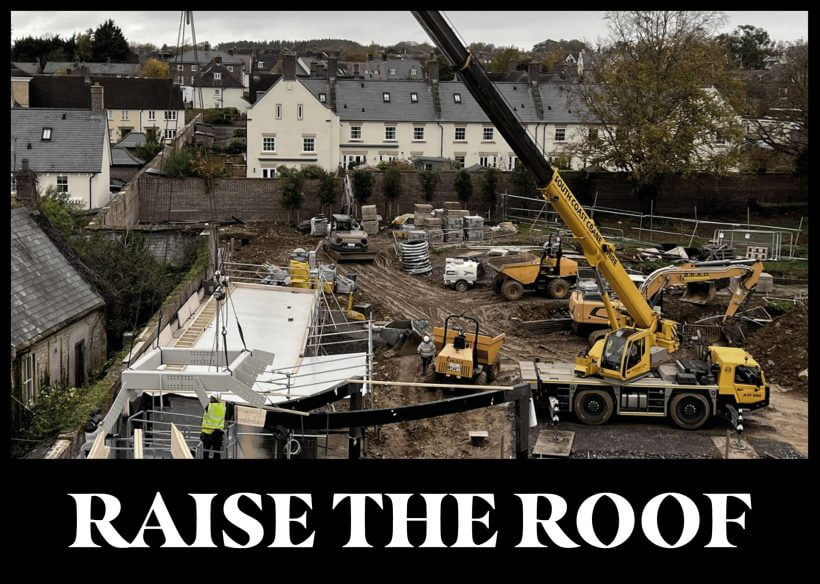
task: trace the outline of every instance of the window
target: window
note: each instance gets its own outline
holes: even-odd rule
[[[178,76],[178,82],[180,85],[184,84],[184,76]]]
[[[454,102],[459,104],[462,103],[461,97],[460,93],[454,93],[453,96]]]
[[[488,161],[488,157],[486,156],[480,156],[479,160],[479,164],[482,166],[487,167],[489,166]]]
[[[164,116],[165,120],[176,120],[177,118],[177,111],[173,110],[169,110],[171,111],[165,111],[165,115]]]
[[[319,93],[319,99],[321,103],[326,103],[326,93]]]
[[[275,178],[276,174],[276,169],[274,168],[263,168],[262,171],[262,178]]]
[[[57,192],[63,194],[69,194],[68,183],[68,176],[61,176],[57,175]]]
[[[411,101],[413,103],[417,103],[418,101],[418,94],[414,92],[413,91],[410,95]]]
[[[509,156],[508,159],[508,165],[509,163],[508,169],[511,170],[515,169],[519,164],[519,161],[517,157],[513,156]]]
[[[484,128],[483,129],[483,140],[486,141],[492,141],[493,139],[493,132],[494,128],[490,127],[486,127]]]
[[[214,90],[214,95],[217,96],[219,96],[220,92],[219,88]]]
[[[315,152],[315,137],[303,137],[303,152]]]
[[[149,110],[148,115],[148,119],[151,120],[155,120],[156,118],[155,111],[153,110]]]
[[[52,132],[52,128],[48,127],[44,127],[42,130],[42,138],[40,138],[44,141],[50,141],[51,139]]]
[[[107,118],[109,120],[113,120],[113,111],[111,110],[106,110]]]
[[[282,105],[280,104],[276,104],[275,109],[275,118],[278,119],[282,119]]]
[[[260,69],[264,68],[264,61],[258,61],[257,66],[258,69]]]
[[[166,140],[170,140],[175,138],[176,136],[176,130],[174,129],[166,129],[164,132],[164,137]]]
[[[121,110],[121,119],[124,120],[128,120],[128,110]]]
[[[383,95],[383,100],[385,103],[389,103],[390,101],[390,93],[388,92],[384,92]]]
[[[215,72],[213,75],[214,80],[221,80],[221,73],[219,73]]]
[[[353,140],[361,140],[362,136],[362,130],[361,126],[351,126],[350,129],[350,139]]]
[[[456,127],[455,130],[455,140],[458,141],[462,141],[466,140],[466,128],[464,127]]]
[[[301,105],[297,105],[297,119],[302,120],[303,118],[303,105],[299,104]]]
[[[413,140],[416,141],[423,141],[424,139],[424,127],[414,127],[413,132]]]
[[[389,68],[389,74],[392,75],[396,75],[396,69],[394,68]]]
[[[416,77],[417,75],[417,71],[415,68],[411,68],[410,73],[410,77]]]
[[[465,166],[465,156],[456,156],[454,157],[460,168],[464,168]]]
[[[386,126],[385,129],[385,140],[396,140],[396,127],[394,126]]]
[[[27,405],[32,404],[36,396],[34,379],[35,373],[35,355],[30,353],[22,359],[22,391],[23,403]]]
[[[554,140],[557,142],[561,142],[565,141],[566,133],[566,129],[564,128],[556,128],[555,131]]]
[[[184,71],[184,66],[180,64],[176,66],[177,71]]]
[[[263,137],[263,151],[268,152],[275,152],[276,150],[275,142],[275,137]]]
[[[226,66],[227,71],[229,72],[233,72],[233,66]]]
[[[191,65],[191,72],[196,72],[197,70],[197,65]]]

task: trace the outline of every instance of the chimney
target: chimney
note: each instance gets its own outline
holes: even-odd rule
[[[359,63],[353,63],[353,77],[355,78],[359,78],[360,74],[359,67]]]
[[[29,160],[25,158],[21,160],[21,170],[15,171],[16,193],[16,200],[30,209],[37,209],[39,206],[39,195],[37,191],[37,177],[35,173],[29,169]]]
[[[214,57],[214,63],[217,65],[221,65],[222,61],[222,60],[221,56],[218,56]]]
[[[438,60],[434,58],[428,61],[427,66],[428,79],[433,83],[438,83],[439,79],[439,64]]]
[[[227,51],[230,56],[234,56],[234,50],[232,47],[231,49],[227,49],[229,50]]]
[[[90,87],[91,93],[91,111],[95,113],[100,113],[101,115],[104,111],[104,93],[103,87],[98,83],[96,83]]]
[[[335,55],[328,58],[327,61],[327,74],[329,79],[333,79],[335,82],[338,72],[338,61]]]
[[[541,66],[540,63],[533,61],[528,64],[528,79],[531,84],[536,84],[538,81],[539,74],[541,70]]]
[[[294,81],[296,78],[296,54],[292,52],[288,52],[281,55],[282,61],[282,71],[284,80],[289,81]]]
[[[310,64],[310,78],[311,78],[315,79],[320,77],[319,73],[320,71],[320,63],[319,63],[315,61],[311,61]]]

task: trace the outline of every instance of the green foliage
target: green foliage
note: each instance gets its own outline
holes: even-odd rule
[[[35,38],[31,36],[16,40],[12,48],[12,61],[32,62],[36,61],[43,65],[49,60],[67,61],[72,59],[76,49],[74,37],[67,39],[61,39],[59,35],[54,35]]]
[[[488,71],[501,72],[507,71],[511,64],[515,64],[517,67],[518,62],[521,61],[524,55],[519,49],[513,46],[500,48],[497,52],[488,66]]]
[[[300,171],[302,177],[306,180],[319,180],[323,179],[326,175],[325,171],[320,167],[316,165],[308,165],[303,167]]]
[[[300,209],[303,203],[303,195],[304,179],[300,171],[293,169],[293,172],[283,172],[284,176],[282,186],[282,206],[289,211]]]
[[[238,128],[233,130],[233,132],[232,136],[235,138],[245,138],[247,137],[247,133],[245,128]]]
[[[410,161],[406,160],[396,160],[392,161],[381,161],[375,166],[380,170],[384,171],[392,168],[396,169],[400,171],[414,171],[415,167]]]
[[[456,174],[454,181],[454,187],[457,195],[461,201],[466,203],[472,196],[473,192],[473,185],[470,173],[464,169],[460,169]]]
[[[337,190],[337,182],[332,173],[327,173],[320,179],[319,188],[319,197],[321,205],[332,205],[336,202]]]
[[[166,153],[162,162],[162,170],[165,175],[172,177],[181,178],[194,176],[194,166],[195,158],[191,151],[185,148],[180,148]]]
[[[440,182],[440,176],[438,172],[430,170],[425,170],[418,173],[418,179],[421,184],[425,201],[429,202],[432,201],[437,187]]]
[[[202,119],[203,123],[220,125],[221,124],[231,124],[232,122],[240,117],[238,110],[232,106],[228,108],[217,108],[201,110],[197,110],[197,113],[202,113]]]
[[[501,174],[500,170],[495,167],[490,167],[484,172],[482,190],[484,195],[490,203],[494,205],[496,201],[497,192]]]
[[[383,196],[389,201],[395,200],[401,195],[402,177],[401,173],[396,167],[391,167],[384,171],[383,180]]]
[[[157,135],[157,131],[153,129],[148,129],[146,132],[146,140],[145,144],[136,148],[135,151],[136,155],[146,163],[150,161],[163,150],[163,146],[159,141]]]
[[[372,195],[373,185],[373,177],[371,172],[364,170],[354,170],[351,174],[351,181],[354,195],[357,201],[362,205],[366,204]]]
[[[775,44],[766,30],[750,25],[740,25],[730,34],[722,34],[717,37],[718,41],[725,46],[734,65],[741,69],[759,70],[764,68],[764,59],[774,53]]]
[[[67,193],[59,193],[54,186],[49,186],[40,198],[40,210],[59,231],[65,236],[70,236],[80,231],[87,223],[87,219],[80,206],[77,206],[69,202],[69,197]]]
[[[230,143],[225,149],[225,153],[232,154],[243,154],[246,150],[246,143],[245,139],[237,138],[233,138]]]
[[[91,42],[91,51],[94,62],[105,62],[108,58],[112,62],[126,62],[129,58],[131,53],[127,42],[120,28],[115,25],[113,20],[110,19],[99,25],[94,32]]]
[[[518,164],[513,170],[510,175],[510,179],[512,183],[514,194],[521,197],[532,197],[536,196],[535,188],[536,186],[535,182],[530,173],[522,164]]]

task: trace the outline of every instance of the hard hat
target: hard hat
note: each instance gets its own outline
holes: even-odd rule
[[[429,336],[425,335],[423,338],[424,343],[425,342],[429,342],[430,340]]]

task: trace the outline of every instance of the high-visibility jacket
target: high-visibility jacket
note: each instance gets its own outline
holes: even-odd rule
[[[202,429],[203,433],[209,434],[218,429],[224,431],[224,427],[226,411],[226,404],[222,402],[212,402],[209,403],[203,416]]]
[[[423,357],[435,357],[436,351],[436,345],[431,341],[423,342],[418,345],[417,352]]]

